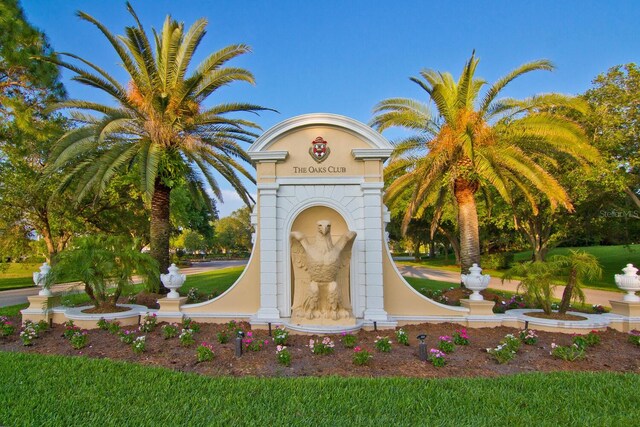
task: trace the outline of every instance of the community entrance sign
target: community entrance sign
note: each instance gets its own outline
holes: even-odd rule
[[[160,313],[169,310],[195,318],[248,318],[254,326],[271,324],[285,324],[292,329],[311,332],[350,330],[365,326],[394,327],[398,322],[424,320],[429,316],[461,318],[468,313],[467,309],[440,305],[420,295],[402,279],[391,260],[387,246],[385,228],[390,216],[383,202],[383,162],[391,155],[393,147],[382,135],[362,123],[343,116],[320,113],[295,117],[284,121],[265,132],[247,151],[257,169],[257,203],[251,217],[255,228],[253,253],[245,272],[231,288],[219,298],[205,303],[168,308],[161,307]]]

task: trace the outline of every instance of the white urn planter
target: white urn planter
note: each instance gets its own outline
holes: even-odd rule
[[[473,291],[469,298],[472,301],[483,301],[483,296],[479,292],[487,288],[490,280],[490,275],[481,275],[482,269],[475,263],[469,268],[470,274],[462,274],[461,279],[464,285],[469,289]]]
[[[50,272],[51,268],[47,262],[43,263],[38,272],[33,272],[33,280],[36,286],[42,287],[38,294],[40,296],[45,296],[49,297],[53,295],[52,293],[46,284],[46,279]]]
[[[623,299],[626,302],[640,302],[640,298],[635,293],[640,290],[640,277],[637,273],[638,269],[631,264],[627,264],[622,270],[625,274],[616,274],[614,277],[616,285],[621,289],[627,292]]]
[[[176,299],[180,298],[179,292],[175,291],[182,286],[186,279],[186,274],[179,274],[179,269],[174,263],[168,268],[169,274],[161,274],[161,281],[164,286],[170,290],[169,295],[168,293],[167,298],[172,299]]]

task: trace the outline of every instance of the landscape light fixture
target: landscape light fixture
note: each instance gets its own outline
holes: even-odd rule
[[[242,343],[244,336],[244,332],[242,331],[238,331],[237,334],[235,345],[235,353],[236,357],[241,357],[242,355]]]
[[[426,362],[427,360],[427,352],[425,340],[427,336],[426,334],[421,334],[417,336],[417,339],[421,341],[420,342],[418,346],[418,355],[420,360]]]

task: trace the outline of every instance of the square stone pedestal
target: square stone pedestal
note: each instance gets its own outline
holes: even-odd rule
[[[462,306],[469,309],[469,316],[485,316],[494,315],[493,310],[494,305],[495,305],[493,301],[489,301],[483,300],[478,301],[466,299],[461,299],[460,302]]]
[[[187,297],[173,298],[165,298],[167,297],[158,300],[159,306],[158,314],[159,320],[166,321],[174,322],[178,322],[182,320],[183,315],[181,312],[181,306],[187,301]]]
[[[640,302],[633,302],[619,301],[609,300],[612,308],[612,313],[617,314],[628,317],[640,317]]]
[[[60,297],[58,296],[45,296],[35,295],[27,297],[30,304],[27,308],[21,311],[23,325],[27,320],[36,323],[43,320],[49,323],[50,309],[59,303]]]

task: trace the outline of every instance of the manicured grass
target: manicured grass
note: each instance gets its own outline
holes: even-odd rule
[[[0,316],[16,316],[20,314],[20,311],[28,307],[30,303],[25,303],[21,304],[15,305],[12,306],[0,307]]]
[[[16,289],[35,286],[32,277],[33,272],[37,272],[42,264],[34,263],[7,263],[2,266],[3,268],[0,272],[0,290]]]
[[[438,281],[430,279],[412,277],[404,276],[404,278],[412,287],[418,291],[423,288],[431,290],[443,290],[451,288],[452,286],[456,286],[456,284],[451,282]]]
[[[614,246],[598,246],[571,248],[555,248],[549,251],[549,256],[556,255],[567,255],[571,249],[584,251],[597,257],[603,269],[603,273],[601,278],[587,282],[586,286],[592,288],[599,288],[607,290],[618,290],[613,279],[615,274],[622,274],[621,269],[625,267],[627,263],[633,263],[636,267],[640,266],[640,244],[627,246],[620,245]],[[451,257],[447,261],[442,257],[438,257],[433,259],[424,259],[419,262],[413,261],[401,261],[400,264],[417,266],[458,272],[461,268],[455,264],[455,260]],[[531,251],[524,251],[514,254],[514,261],[519,262],[526,261],[531,259]],[[502,277],[505,271],[484,269],[482,273],[489,274],[494,277]]]
[[[43,263],[9,263],[0,265],[0,290],[20,289],[21,288],[34,287],[33,277],[33,273],[38,271],[42,264]],[[55,283],[62,283],[74,281],[75,279],[71,277],[67,277],[63,275]]]
[[[244,270],[245,266],[241,266],[237,267],[232,267],[195,274],[187,276],[187,279],[182,287],[178,292],[185,297],[190,288],[197,288],[201,294],[208,295],[215,291],[221,293],[225,291],[234,283]]]
[[[468,426],[529,425],[544,426],[635,425],[640,414],[635,393],[640,385],[640,376],[631,374],[589,373],[526,374],[496,378],[448,379],[360,378],[214,378],[107,360],[4,352],[0,357],[0,377],[4,378],[0,392],[0,421],[7,425],[67,426],[84,425],[114,426],[129,425],[423,425]]]

